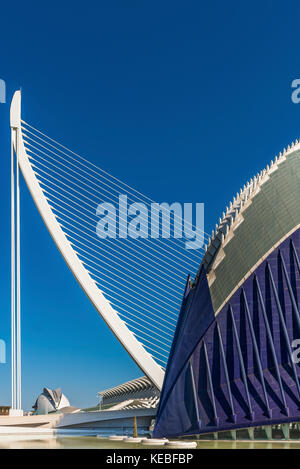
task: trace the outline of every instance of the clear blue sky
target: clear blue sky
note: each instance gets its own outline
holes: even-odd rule
[[[291,81],[300,76],[299,2],[266,1],[140,1],[136,0],[39,2],[2,2],[0,12],[0,77],[6,81],[8,103],[14,90],[23,86],[23,115],[26,120],[157,201],[205,202],[207,231],[211,230],[229,201],[244,182],[266,166],[281,149],[300,135],[300,105],[291,103]],[[75,406],[95,405],[97,391],[142,375],[100,318],[76,283],[49,236],[24,185],[22,195],[22,288],[23,378],[23,405],[28,410],[43,386],[61,387]],[[1,309],[0,338],[10,342],[10,287],[9,104],[0,104],[1,204],[1,248],[0,289]],[[10,366],[0,364],[0,404],[10,403]]]

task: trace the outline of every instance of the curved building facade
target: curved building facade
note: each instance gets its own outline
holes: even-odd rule
[[[98,392],[101,404],[101,409],[112,410],[139,408],[156,408],[158,404],[160,393],[153,383],[145,376],[138,378],[117,386],[113,388]]]
[[[294,341],[300,339],[299,297],[300,293],[300,144],[296,142],[276,158],[274,162],[244,186],[227,208],[213,233],[194,283],[187,282],[185,293],[167,368],[154,431],[155,436],[173,436],[210,433],[228,430],[300,421],[300,371]]]
[[[44,388],[42,393],[38,397],[33,407],[36,414],[46,414],[64,409],[70,409],[70,405],[69,401],[66,396],[62,393],[61,389],[52,390],[48,388]]]

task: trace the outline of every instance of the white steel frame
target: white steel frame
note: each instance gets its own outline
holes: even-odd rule
[[[41,188],[26,152],[22,136],[21,125],[21,91],[17,90],[14,95],[11,106],[11,118],[12,144],[17,156],[17,296],[17,327],[13,319],[16,302],[12,301],[12,335],[17,328],[17,344],[21,342],[20,325],[20,238],[19,231],[20,225],[18,219],[20,209],[18,167],[20,169],[37,208],[52,238],[71,271],[88,297],[108,326],[136,363],[160,391],[161,390],[164,376],[164,371],[153,358],[144,348],[117,313],[93,280],[72,247],[56,218]],[[19,379],[17,388],[19,393],[19,403],[21,398],[21,356],[19,347],[17,355],[17,375]],[[16,369],[12,360],[12,399],[14,403],[15,376]],[[12,274],[15,270],[14,248],[12,248]],[[15,292],[15,283],[12,277],[12,299]],[[12,246],[14,246],[13,232],[14,226],[12,217]],[[12,214],[14,211],[14,198],[12,193]]]
[[[17,124],[18,120],[17,114],[11,112],[11,360],[12,364],[11,381],[12,394],[11,415],[22,415],[21,376],[21,305],[20,282],[20,212],[19,157],[19,145],[20,141]]]

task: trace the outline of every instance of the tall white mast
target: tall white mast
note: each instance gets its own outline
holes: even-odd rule
[[[19,416],[23,415],[21,398],[21,309],[20,282],[21,278],[20,273],[20,203],[19,154],[20,150],[19,148],[20,136],[21,94],[19,93],[19,99],[12,102],[10,117],[11,125],[11,389],[11,407],[10,416]]]
[[[16,197],[17,201],[16,208],[16,255],[17,279],[16,297],[17,313],[17,361],[16,359],[17,367],[17,409],[19,410],[22,408],[21,403],[21,307],[20,284],[20,186],[19,181],[20,183],[19,174],[20,176],[19,165],[19,137],[18,132],[21,130],[17,129],[17,146],[16,177]]]
[[[62,228],[41,186],[26,150],[22,133],[21,108],[21,91],[16,91],[13,98],[11,108],[11,125],[13,138],[13,145],[16,156],[15,168],[16,187],[15,191],[16,203],[16,215],[14,219],[16,240],[15,246],[16,252],[16,259],[12,264],[16,272],[15,283],[11,285],[15,290],[14,296],[16,311],[15,333],[16,337],[16,378],[17,382],[16,389],[17,394],[16,403],[17,411],[21,410],[21,332],[20,327],[21,319],[20,296],[20,204],[18,171],[21,171],[24,179],[43,220],[59,250],[74,276],[96,309],[123,346],[138,365],[158,389],[162,388],[164,376],[164,370],[144,347],[137,337],[128,327],[126,323],[119,315],[92,277]]]
[[[14,159],[14,154],[13,141],[14,137],[13,132],[16,132],[11,128],[11,395],[12,393],[11,402],[11,408],[14,409],[16,408],[16,371],[15,352],[16,348],[15,337],[15,182]]]

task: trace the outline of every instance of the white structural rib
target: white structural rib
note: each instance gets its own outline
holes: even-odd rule
[[[153,358],[144,348],[119,316],[110,303],[99,289],[97,285],[88,272],[72,247],[56,218],[40,186],[27,154],[25,148],[22,136],[21,123],[21,91],[16,91],[13,97],[11,108],[11,126],[17,130],[18,138],[19,164],[21,171],[38,210],[56,245],[76,279],[103,319],[132,358],[159,390],[161,390],[164,376],[164,371]]]
[[[15,315],[16,310],[15,305],[15,178],[14,149],[14,136],[12,132],[11,137],[11,384],[12,398],[11,409],[16,409],[16,341],[16,337],[15,330],[16,326]]]

